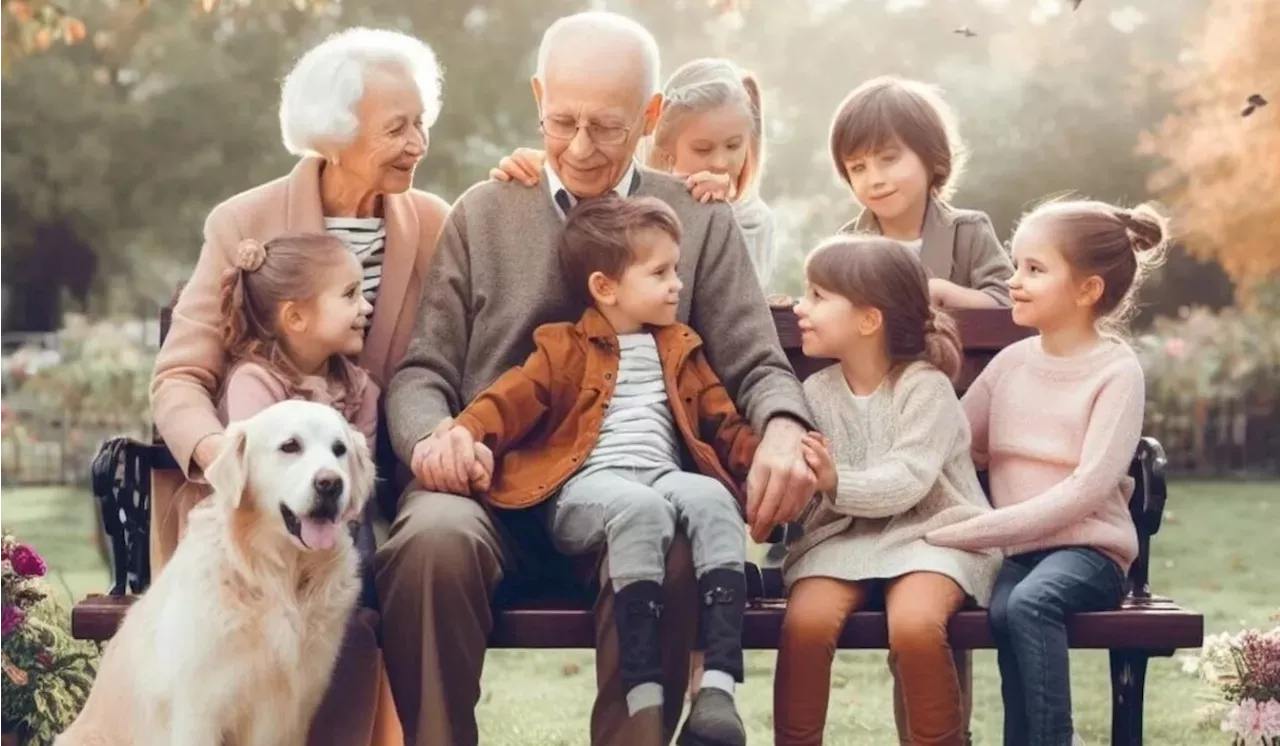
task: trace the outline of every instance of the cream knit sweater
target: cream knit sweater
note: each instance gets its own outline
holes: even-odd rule
[[[971,461],[969,428],[951,382],[934,367],[919,362],[907,368],[895,382],[886,380],[870,397],[855,397],[837,364],[810,376],[804,383],[805,394],[820,430],[830,439],[838,480],[834,492],[821,495],[804,518],[804,534],[790,547],[784,570],[787,584],[815,575],[852,581],[891,578],[918,571],[933,571],[950,577],[981,604],[987,604],[1002,557],[995,551],[976,552],[932,546],[923,541],[926,533],[991,511]]]

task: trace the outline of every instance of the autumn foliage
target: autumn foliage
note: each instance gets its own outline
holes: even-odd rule
[[[1280,43],[1280,3],[1275,0],[1211,0],[1202,26],[1192,39],[1191,58],[1170,76],[1179,110],[1141,140],[1139,152],[1160,157],[1165,164],[1151,176],[1148,186],[1172,206],[1188,249],[1199,257],[1218,260],[1246,296],[1263,281],[1280,276]],[[1244,115],[1247,98],[1258,93],[1271,102]]]

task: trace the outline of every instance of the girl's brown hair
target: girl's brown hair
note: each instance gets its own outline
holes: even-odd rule
[[[864,82],[845,98],[833,117],[830,134],[830,150],[836,171],[845,183],[850,184],[845,161],[856,154],[882,149],[897,139],[920,158],[930,176],[930,193],[943,201],[950,196],[967,160],[967,153],[959,136],[953,112],[935,88],[918,81],[885,76]]]
[[[765,141],[761,93],[754,75],[723,58],[703,58],[686,63],[671,75],[663,89],[664,105],[655,127],[650,148],[646,157],[646,166],[669,172],[673,164],[675,142],[683,128],[681,124],[690,115],[734,104],[739,105],[747,116],[751,130],[746,161],[735,189],[735,200],[741,200],[751,195],[763,169]]]
[[[1148,274],[1163,261],[1168,235],[1167,221],[1151,206],[1145,204],[1129,209],[1091,200],[1048,201],[1021,218],[1015,237],[1029,226],[1040,226],[1060,250],[1078,278],[1099,277],[1103,283],[1103,292],[1094,307],[1095,315],[1107,331],[1122,336],[1136,307],[1134,296]]]
[[[303,376],[287,355],[278,325],[280,307],[287,302],[307,302],[324,290],[320,283],[325,271],[349,259],[350,250],[341,239],[325,234],[289,234],[262,243],[254,239],[246,239],[239,244],[233,266],[223,271],[220,290],[221,336],[227,355],[235,362],[250,360],[261,364],[280,378],[290,398],[309,398],[308,391],[302,386]],[[350,366],[335,358],[330,360],[328,378],[341,386],[345,394],[342,398],[344,416],[353,417],[361,402],[360,382],[353,379]]]
[[[960,372],[963,357],[961,344],[955,323],[949,315],[931,305],[926,270],[911,251],[894,240],[871,234],[859,233],[828,238],[809,255],[806,264],[806,277],[811,284],[844,297],[857,307],[878,309],[882,316],[888,355],[894,364],[892,375],[897,375],[910,363],[924,361],[936,367],[954,381]]]

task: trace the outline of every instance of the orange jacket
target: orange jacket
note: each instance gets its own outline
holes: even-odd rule
[[[543,324],[534,331],[535,350],[521,366],[511,369],[475,398],[455,421],[494,451],[495,469],[488,499],[495,507],[513,509],[531,507],[550,497],[584,462],[595,445],[614,390],[620,358],[617,336],[609,322],[593,307],[576,323]],[[678,431],[697,471],[720,480],[744,504],[743,487],[759,438],[741,415],[706,359],[700,337],[689,327],[679,323],[653,330],[669,402]]]

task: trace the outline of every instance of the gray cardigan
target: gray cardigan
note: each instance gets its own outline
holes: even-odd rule
[[[949,280],[957,285],[982,291],[996,300],[1005,308],[1011,305],[1008,283],[1014,272],[1009,254],[1000,243],[990,219],[983,212],[954,208],[939,199],[929,199],[922,229],[920,258],[930,276]],[[841,228],[840,233],[864,232],[881,233],[878,223],[871,210],[864,210],[858,217]]]
[[[478,183],[461,196],[448,214],[424,289],[416,327],[405,357],[389,383],[385,410],[392,445],[402,462],[410,463],[414,445],[429,434],[443,418],[455,415],[474,397],[508,369],[521,363],[533,349],[533,330],[542,324],[577,320],[582,311],[567,288],[555,251],[563,222],[543,179],[538,188],[494,181]],[[812,418],[802,389],[779,343],[773,320],[730,207],[725,203],[699,204],[689,195],[684,183],[668,175],[640,168],[640,183],[634,194],[659,197],[673,208],[684,226],[678,273],[684,284],[677,317],[702,335],[709,362],[744,415],[759,431],[774,416],[787,415],[811,427]]]

